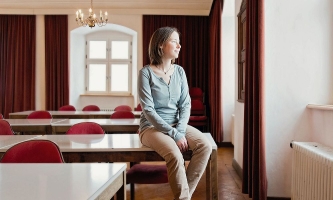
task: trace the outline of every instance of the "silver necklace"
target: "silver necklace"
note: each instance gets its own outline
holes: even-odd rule
[[[165,71],[162,69],[158,67],[156,68],[160,69],[165,75],[169,70],[170,72],[170,70],[172,66],[172,65],[171,63],[167,71]]]

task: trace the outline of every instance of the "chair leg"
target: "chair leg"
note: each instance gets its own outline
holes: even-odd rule
[[[134,183],[131,183],[130,186],[130,192],[131,200],[135,200],[135,187]]]

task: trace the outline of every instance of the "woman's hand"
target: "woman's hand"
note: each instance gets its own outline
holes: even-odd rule
[[[182,153],[183,152],[188,151],[188,145],[187,141],[185,137],[182,138],[176,142],[176,143]]]

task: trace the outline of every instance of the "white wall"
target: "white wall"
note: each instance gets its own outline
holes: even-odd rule
[[[228,142],[232,141],[232,114],[234,114],[235,94],[235,73],[234,66],[236,53],[235,55],[235,15],[233,11],[235,9],[234,6],[233,0],[225,0],[224,2],[222,16],[222,75],[221,73],[222,79],[222,108],[223,116],[222,114],[223,124],[223,141]]]
[[[312,110],[306,108],[307,103],[316,103],[327,104],[333,102],[333,72],[332,68],[333,62],[333,0],[309,0],[305,1],[301,0],[265,0],[265,98],[266,114],[265,118],[266,124],[266,154],[268,186],[268,196],[285,197],[291,197],[291,183],[292,149],[288,147],[291,140],[302,141],[313,141],[325,143],[325,138],[332,138],[332,131],[322,131],[326,128],[317,126],[322,119]],[[327,135],[324,137],[316,137],[323,134]],[[333,119],[330,113],[329,120]],[[328,124],[328,120],[324,126]]]

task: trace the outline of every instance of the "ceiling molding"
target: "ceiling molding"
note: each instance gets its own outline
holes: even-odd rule
[[[100,9],[104,12],[106,11],[111,15],[176,15],[197,16],[208,16],[210,11],[210,10],[192,10],[170,9],[156,9],[152,10],[148,9]],[[24,15],[74,15],[77,10],[71,9],[4,9],[0,8],[0,14]],[[88,10],[82,10],[84,14],[88,13]]]
[[[184,15],[205,16],[209,15],[213,0],[153,0],[155,1],[147,0],[99,0],[93,3],[93,10],[100,10],[107,11],[110,15],[114,14],[125,15],[131,14],[146,15]],[[88,13],[88,9],[90,8],[90,0],[85,1],[79,0],[14,0],[0,0],[0,14],[26,14],[30,15],[61,14],[73,14],[80,8],[84,13]]]

